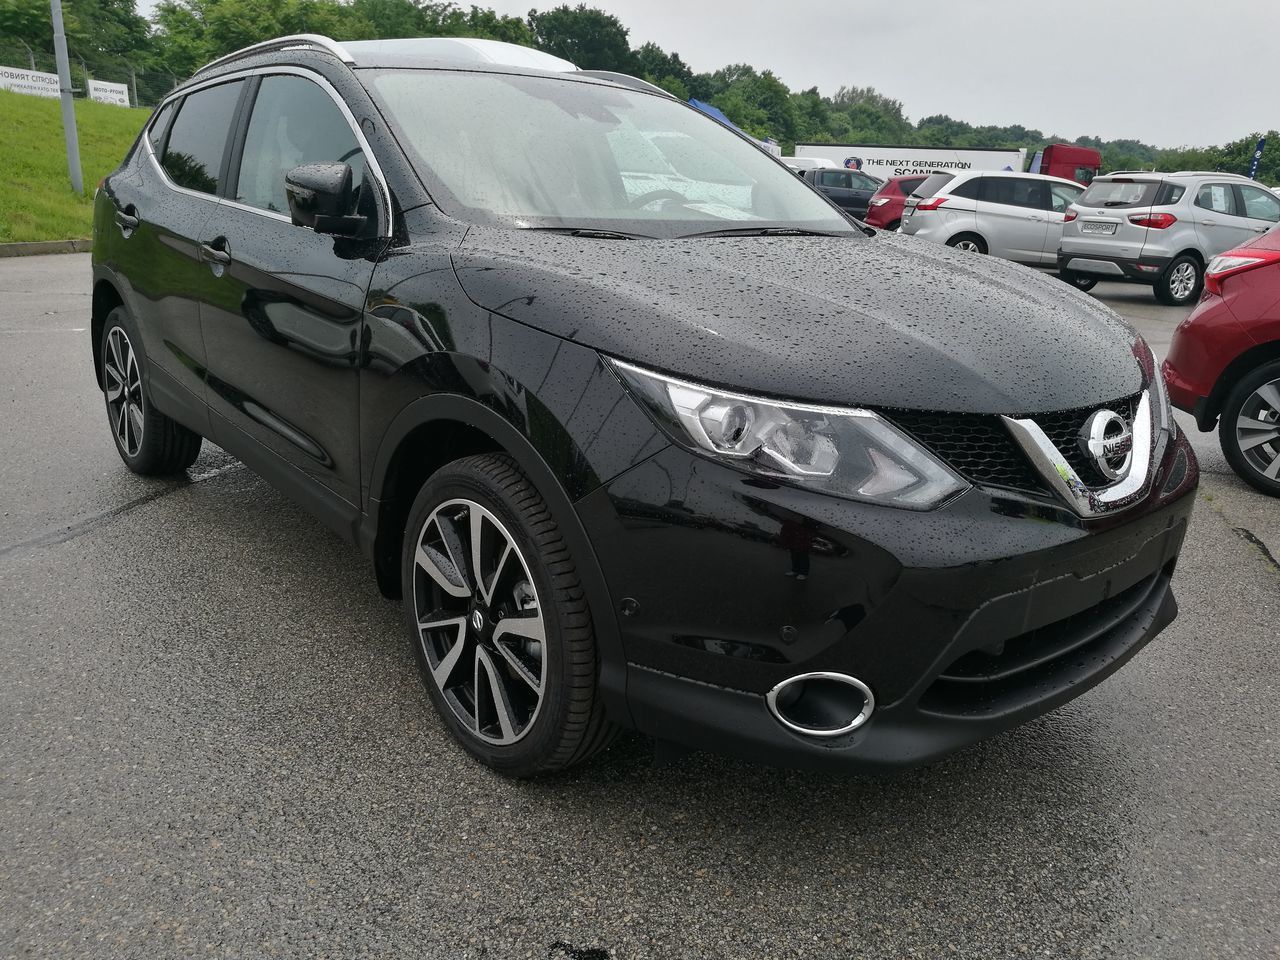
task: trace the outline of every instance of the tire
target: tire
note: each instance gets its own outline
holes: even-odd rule
[[[444,466],[427,480],[411,507],[402,550],[403,606],[408,637],[425,689],[447,729],[472,756],[503,774],[530,777],[554,772],[584,761],[611,742],[618,729],[607,721],[597,687],[598,659],[589,607],[573,560],[556,522],[539,493],[509,456],[494,454],[463,458]],[[474,576],[473,530],[480,529],[480,582]]]
[[[1162,304],[1173,306],[1182,306],[1194,302],[1200,294],[1203,284],[1203,267],[1198,259],[1188,254],[1184,254],[1174,259],[1156,281],[1154,285],[1155,298]]]
[[[1098,282],[1097,278],[1092,276],[1074,271],[1061,270],[1059,275],[1062,280],[1083,292],[1087,292],[1093,289]]]
[[[946,241],[946,245],[950,247],[980,254],[986,254],[988,250],[987,244],[980,236],[971,233],[963,233],[955,236]]]
[[[1219,442],[1225,457],[1233,469],[1244,481],[1265,494],[1280,498],[1280,361],[1272,361],[1252,371],[1237,382],[1228,394],[1219,423]],[[1275,424],[1275,429],[1244,426],[1242,420],[1254,424]]]
[[[194,463],[201,449],[202,437],[157,410],[151,401],[148,382],[149,368],[141,336],[133,319],[123,307],[116,307],[106,318],[100,343],[101,379],[108,421],[117,450],[128,469],[140,475],[159,476],[180,473]]]
[[[901,219],[892,222],[883,228],[886,232],[894,232],[898,231],[901,225]]]

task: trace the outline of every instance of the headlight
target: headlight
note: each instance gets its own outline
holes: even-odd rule
[[[871,411],[782,402],[729,393],[647,371],[613,359],[613,368],[671,438],[686,448],[753,473],[846,498],[920,510],[930,509],[969,486],[925,449]]]

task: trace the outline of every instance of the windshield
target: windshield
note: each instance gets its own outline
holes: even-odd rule
[[[373,73],[372,86],[431,195],[445,211],[467,221],[529,227],[619,231],[644,236],[674,237],[717,230],[784,227],[853,235],[854,227],[823,198],[776,161],[717,122],[675,100],[610,85],[533,76],[430,70],[381,70]]]

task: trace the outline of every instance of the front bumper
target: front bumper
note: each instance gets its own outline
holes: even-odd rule
[[[1133,258],[1109,255],[1093,252],[1067,252],[1060,248],[1057,253],[1058,271],[1069,271],[1096,276],[1101,279],[1126,280],[1153,285],[1171,261],[1167,256],[1144,256]]]
[[[1169,581],[1186,531],[1199,471],[1184,437],[1166,444],[1151,495],[1143,504],[1112,517],[1086,521],[1041,497],[974,488],[939,510],[919,513],[844,501],[760,480],[670,447],[577,504],[616,602],[630,614],[619,619],[628,665],[627,699],[637,728],[659,739],[782,765],[872,769],[919,764],[1026,721],[1075,697],[1119,668],[1177,615]],[[767,710],[764,694],[782,679],[816,670],[848,674],[872,687],[878,707],[865,726],[840,738],[816,739],[786,730]]]

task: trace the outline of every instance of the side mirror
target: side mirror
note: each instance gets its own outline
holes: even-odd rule
[[[292,168],[285,176],[287,198],[293,223],[307,227],[319,233],[346,236],[356,235],[364,224],[365,218],[356,214],[352,169],[347,163],[309,163]]]

